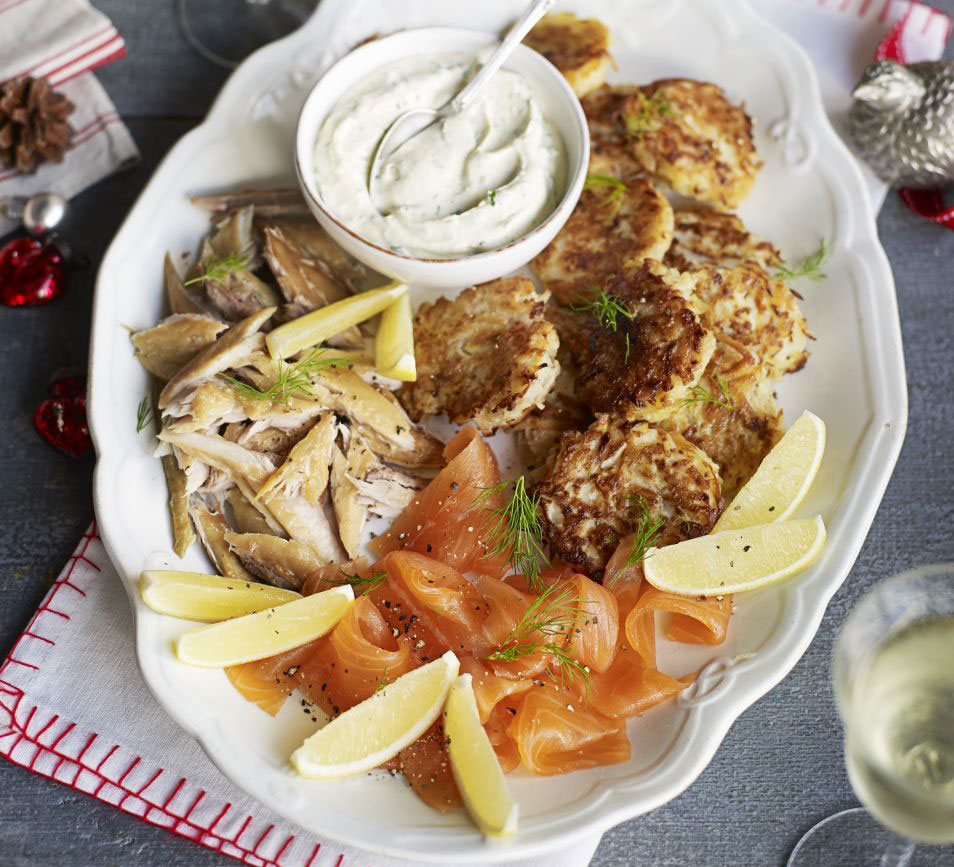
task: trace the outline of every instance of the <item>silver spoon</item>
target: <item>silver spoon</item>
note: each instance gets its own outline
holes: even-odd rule
[[[523,14],[514,24],[483,66],[460,92],[442,107],[435,109],[422,107],[411,109],[399,115],[386,130],[379,142],[374,153],[369,174],[369,193],[372,203],[376,202],[375,187],[383,161],[399,147],[418,134],[438,121],[462,111],[472,102],[482,88],[499,69],[532,28],[554,4],[557,0],[534,0]]]

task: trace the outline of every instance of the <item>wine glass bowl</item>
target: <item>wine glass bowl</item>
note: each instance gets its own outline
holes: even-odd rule
[[[175,0],[175,18],[181,35],[196,52],[215,65],[228,69],[235,69],[245,57],[264,45],[285,36],[302,25],[315,10],[319,0]]]
[[[880,822],[900,835],[926,843],[954,842],[954,565],[934,565],[906,572],[880,583],[852,612],[839,636],[834,653],[833,676],[836,699],[844,723],[846,761],[852,785],[860,799]]]
[[[877,584],[850,613],[835,643],[832,672],[835,697],[844,728],[846,764],[851,785],[864,807],[845,810],[822,820],[801,837],[790,856],[786,867],[825,867],[841,863],[862,867],[908,867],[917,842],[940,844],[954,841],[954,564],[938,564],[907,571]]]

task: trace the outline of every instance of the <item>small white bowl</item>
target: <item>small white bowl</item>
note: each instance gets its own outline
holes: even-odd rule
[[[295,162],[299,182],[308,205],[323,228],[344,249],[366,265],[387,276],[418,286],[437,289],[457,288],[496,279],[525,265],[555,237],[574,209],[585,181],[589,156],[589,132],[579,101],[558,70],[540,54],[522,45],[514,51],[504,67],[523,75],[533,86],[544,113],[561,135],[566,153],[566,189],[557,207],[541,224],[522,237],[497,249],[453,259],[419,258],[403,255],[365,240],[337,218],[319,194],[314,178],[315,145],[321,125],[342,96],[363,78],[383,66],[407,57],[450,52],[476,53],[498,41],[495,35],[464,29],[440,27],[408,30],[361,45],[337,62],[314,86],[301,109],[296,133]]]

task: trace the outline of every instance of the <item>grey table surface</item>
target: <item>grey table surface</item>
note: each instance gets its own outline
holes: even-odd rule
[[[857,804],[844,771],[840,728],[828,679],[832,642],[847,613],[865,591],[881,578],[922,563],[954,560],[954,391],[954,234],[917,219],[890,195],[877,222],[895,273],[905,348],[910,405],[909,431],[898,465],[857,563],[831,604],[811,648],[787,678],[737,720],[708,768],[687,792],[653,813],[621,825],[603,837],[593,867],[632,865],[719,867],[723,865],[782,865],[798,837],[821,817]],[[107,180],[76,198],[66,233],[94,266],[75,275],[67,295],[45,308],[0,311],[0,367],[12,376],[0,393],[0,417],[11,423],[0,431],[0,654],[10,648],[92,517],[91,492],[92,460],[74,461],[50,449],[33,431],[31,417],[49,381],[61,371],[85,372],[95,266],[131,204],[166,151],[202,117],[227,74],[191,52],[175,27],[171,0],[94,0],[114,21],[128,42],[129,57],[99,73],[143,153],[142,166]],[[143,867],[200,867],[235,863],[6,762],[0,762],[0,867],[35,865],[139,865]],[[911,866],[954,865],[954,847],[919,847]],[[935,5],[954,15],[954,0],[934,0]],[[833,849],[830,864],[848,864],[843,854]]]

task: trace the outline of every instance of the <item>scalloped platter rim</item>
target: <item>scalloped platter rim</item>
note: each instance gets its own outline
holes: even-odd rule
[[[820,234],[829,241],[828,281],[804,286],[804,310],[816,339],[807,368],[783,381],[778,392],[789,422],[808,407],[828,421],[829,441],[823,472],[801,514],[822,513],[830,530],[824,555],[809,571],[784,585],[740,597],[727,643],[715,649],[660,644],[661,666],[676,675],[707,666],[691,690],[629,724],[634,748],[630,763],[545,780],[517,772],[510,777],[522,809],[522,829],[507,847],[488,847],[462,815],[432,813],[400,781],[375,776],[333,783],[298,780],[287,767],[287,756],[308,732],[308,719],[287,705],[274,721],[240,698],[219,671],[193,670],[174,661],[169,643],[188,625],[148,610],[139,598],[138,577],[143,568],[209,568],[197,551],[178,562],[171,551],[162,474],[146,435],[135,433],[135,408],[148,385],[122,326],[148,327],[162,314],[161,263],[163,252],[193,251],[208,222],[187,200],[190,194],[246,185],[293,182],[292,141],[298,110],[312,82],[345,50],[373,33],[443,23],[489,31],[500,30],[518,9],[512,0],[450,5],[433,0],[323,0],[313,18],[292,35],[255,53],[230,78],[205,121],[172,148],[135,204],[103,259],[96,286],[88,413],[98,456],[93,495],[100,533],[135,610],[137,657],[147,685],[170,716],[199,741],[213,762],[237,785],[287,819],[341,843],[394,856],[447,863],[504,862],[555,850],[660,806],[684,791],[708,764],[735,718],[788,674],[811,642],[831,597],[847,576],[869,529],[901,447],[907,420],[907,396],[895,290],[861,172],[824,115],[814,71],[802,50],[740,0],[578,0],[559,7],[600,18],[610,26],[619,67],[610,80],[635,82],[676,75],[713,80],[751,111],[765,168],[741,214],[752,229],[775,242],[794,260],[816,248]]]

